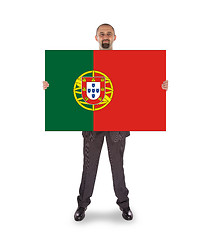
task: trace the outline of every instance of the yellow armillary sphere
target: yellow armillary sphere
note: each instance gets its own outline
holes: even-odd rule
[[[88,71],[82,74],[76,79],[73,90],[74,96],[78,104],[82,107],[87,110],[94,111],[99,110],[107,106],[110,102],[112,98],[113,94],[113,86],[111,81],[108,77],[108,76],[103,73],[99,71],[91,70],[93,71]]]

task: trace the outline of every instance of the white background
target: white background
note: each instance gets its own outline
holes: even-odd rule
[[[0,238],[4,240],[9,239],[63,239],[124,239],[161,240],[177,239],[211,239],[211,162],[210,144],[211,140],[211,118],[210,113],[211,93],[211,57],[210,14],[209,1],[182,0],[174,1],[134,1],[107,1],[53,1],[6,0],[0,2],[0,82],[0,139]],[[124,221],[116,203],[116,198],[113,191],[112,180],[106,144],[103,148],[92,201],[86,213],[86,218],[81,222],[75,222],[73,216],[77,206],[76,199],[81,178],[83,160],[82,149],[83,141],[81,132],[44,132],[44,93],[41,82],[45,79],[44,64],[44,49],[98,49],[98,45],[94,38],[96,29],[101,23],[109,23],[115,27],[117,38],[113,49],[158,50],[167,50],[167,78],[169,82],[169,89],[167,93],[167,132],[132,132],[128,138],[124,157],[126,181],[129,190],[130,204],[134,214],[134,220],[130,222]]]

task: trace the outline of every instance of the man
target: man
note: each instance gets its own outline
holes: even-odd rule
[[[84,160],[82,177],[79,191],[79,195],[77,198],[78,203],[78,207],[74,215],[74,219],[77,221],[80,221],[84,219],[86,210],[91,201],[90,199],[92,195],[94,187],[97,170],[101,151],[104,140],[104,137],[106,137],[110,162],[112,171],[113,183],[115,194],[117,198],[117,203],[122,211],[122,215],[125,220],[133,220],[133,214],[131,210],[130,210],[128,194],[129,192],[126,187],[125,180],[123,164],[123,157],[125,146],[125,138],[130,135],[130,132],[124,131],[83,131],[82,134],[84,138],[84,145],[83,150],[84,156]],[[113,50],[113,43],[116,39],[114,28],[108,24],[102,24],[97,28],[96,33],[95,39],[99,44],[99,50]],[[168,88],[168,81],[164,81],[161,87],[165,90],[169,89]],[[49,85],[45,80],[43,83],[43,89],[47,89]]]

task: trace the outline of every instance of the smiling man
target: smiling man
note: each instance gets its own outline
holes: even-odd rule
[[[117,203],[121,209],[123,218],[127,220],[132,220],[133,216],[132,212],[129,206],[128,189],[126,188],[124,172],[123,163],[123,156],[125,145],[125,138],[131,134],[129,132],[109,131],[87,131],[82,133],[84,137],[84,160],[82,177],[79,191],[78,202],[78,207],[75,213],[74,217],[76,221],[81,221],[85,216],[85,212],[87,208],[91,201],[90,199],[92,195],[93,191],[98,167],[100,155],[104,140],[105,137],[108,148],[109,158],[111,166],[113,181],[114,190],[117,198]],[[113,50],[113,43],[116,39],[114,28],[108,24],[102,24],[97,28],[96,33],[95,39],[99,44],[99,50]],[[103,202],[102,208],[104,204]]]
[[[95,39],[99,42],[99,50],[112,50],[113,48],[113,43],[116,39],[116,37],[114,29],[111,25],[105,24],[103,25],[101,25],[97,28],[96,33]]]
[[[128,194],[129,192],[126,186],[125,179],[123,164],[123,158],[125,146],[126,138],[131,133],[127,131],[83,131],[82,134],[84,138],[84,145],[83,149],[84,159],[82,177],[80,186],[79,191],[79,195],[77,198],[78,203],[78,207],[74,215],[74,219],[77,221],[83,220],[85,216],[85,212],[88,206],[91,202],[90,198],[91,198],[93,192],[101,151],[105,137],[107,143],[109,158],[111,166],[113,182],[114,191],[117,198],[116,202],[122,212],[122,217],[126,220],[133,220],[133,214],[130,208]],[[115,30],[111,25],[107,24],[102,24],[97,28],[96,33],[95,39],[99,44],[99,50],[113,50],[113,43],[116,39]],[[168,88],[168,81],[164,81],[162,85],[162,89],[167,90]],[[43,89],[47,89],[49,85],[45,80],[43,83]],[[102,202],[102,209],[104,205]]]

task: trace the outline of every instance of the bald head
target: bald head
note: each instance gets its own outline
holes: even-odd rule
[[[112,29],[114,33],[115,36],[115,30],[114,29],[110,24],[104,23],[105,24],[101,24],[100,27],[99,25],[96,31],[96,35],[97,35],[98,29],[102,26],[110,26]]]

